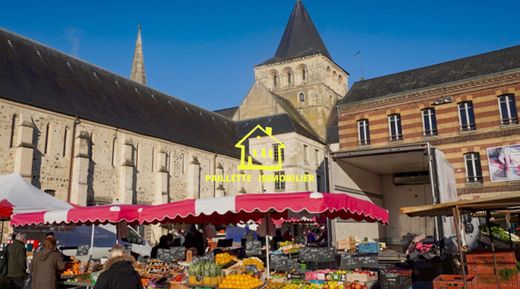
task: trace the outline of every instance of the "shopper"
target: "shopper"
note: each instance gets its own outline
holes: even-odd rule
[[[120,245],[114,245],[110,251],[110,258],[105,265],[104,271],[99,276],[95,285],[94,289],[141,289],[143,288],[141,283],[139,274],[134,270],[133,265],[135,263],[135,259],[131,256],[125,254],[124,248]]]
[[[291,231],[289,230],[291,229],[288,229],[284,232],[283,237],[284,241],[293,241],[293,236]]]
[[[279,247],[279,243],[283,241],[284,241],[281,231],[281,229],[276,229],[274,239],[273,237],[271,245],[272,249],[273,250],[277,250]]]
[[[195,225],[192,225],[190,230],[186,236],[184,246],[189,250],[196,251],[196,255],[203,256],[205,251],[204,240],[203,234],[197,229]]]
[[[65,265],[61,253],[56,248],[56,239],[51,236],[49,236],[43,240],[43,249],[35,253],[33,260],[30,266],[30,270],[32,274],[31,289],[57,289],[57,278],[61,271],[65,270]]]
[[[15,239],[12,244],[7,246],[8,257],[8,261],[7,274],[9,284],[9,288],[14,289],[22,289],[24,286],[26,275],[27,264],[26,263],[26,248],[25,250],[26,234],[20,233],[15,235]]]
[[[45,239],[50,238],[56,239],[55,238],[55,236],[53,232],[49,232],[44,235],[44,238],[35,251],[36,252],[38,252],[44,249],[43,245],[45,240]]]
[[[160,237],[159,242],[159,243],[152,248],[150,256],[152,259],[156,259],[157,258],[158,250],[161,249],[169,249],[170,247],[168,240],[168,236],[164,235]]]

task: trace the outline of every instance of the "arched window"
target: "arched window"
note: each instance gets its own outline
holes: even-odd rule
[[[302,91],[299,95],[299,98],[300,102],[304,102],[305,100],[305,95]]]
[[[288,71],[287,74],[288,85],[290,86],[292,81],[292,75],[290,71]]]
[[[304,66],[301,71],[302,77],[302,81],[305,81],[306,79],[306,70]]]
[[[273,88],[277,88],[279,84],[279,80],[278,73],[275,71],[271,71],[271,76],[273,87]]]
[[[329,66],[327,66],[326,71],[329,72],[331,71],[331,67]]]
[[[341,84],[343,81],[343,77],[344,76],[340,75],[338,77],[338,82]]]

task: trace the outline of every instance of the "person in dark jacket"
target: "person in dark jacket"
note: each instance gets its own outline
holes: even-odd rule
[[[169,249],[170,247],[168,240],[168,236],[164,235],[160,237],[159,242],[159,243],[152,248],[150,256],[152,259],[156,259],[157,258],[158,250],[161,249]]]
[[[27,264],[26,261],[26,249],[25,247],[26,235],[20,233],[15,236],[13,243],[7,246],[8,258],[7,275],[9,284],[9,288],[16,289],[22,289],[24,286],[26,275]]]
[[[131,256],[125,255],[124,248],[119,245],[115,245],[110,252],[111,258],[106,262],[104,270],[97,279],[94,289],[143,289],[139,274],[134,270],[133,265],[135,259]]]
[[[43,242],[43,249],[35,253],[33,260],[30,266],[30,270],[32,274],[31,285],[31,289],[57,289],[57,278],[61,271],[65,270],[65,265],[61,253],[56,248],[56,240],[52,237],[46,237]]]
[[[197,229],[195,225],[192,225],[190,230],[186,236],[185,235],[185,240],[184,245],[186,249],[191,250],[196,249],[196,255],[203,256],[205,252],[204,239],[203,234]]]

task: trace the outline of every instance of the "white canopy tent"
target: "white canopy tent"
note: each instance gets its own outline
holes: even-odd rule
[[[0,201],[6,200],[12,207],[14,214],[21,213],[26,213],[51,210],[60,209],[69,209],[73,207],[72,205],[64,201],[58,199],[40,190],[28,182],[20,175],[16,173],[11,174],[0,175]]]

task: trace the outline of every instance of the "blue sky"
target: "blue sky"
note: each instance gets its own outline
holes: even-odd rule
[[[143,45],[149,86],[211,110],[238,105],[253,83],[253,66],[271,57],[275,51],[295,0],[234,0],[212,1],[193,0],[185,1],[70,1],[3,1],[0,11],[0,26],[70,54],[124,76],[129,76],[138,22],[143,26]],[[518,16],[520,1],[445,0],[433,1],[399,1],[303,0],[334,60],[351,73],[350,85],[361,78],[361,59],[352,55],[361,50],[365,79],[520,44],[520,23]]]

